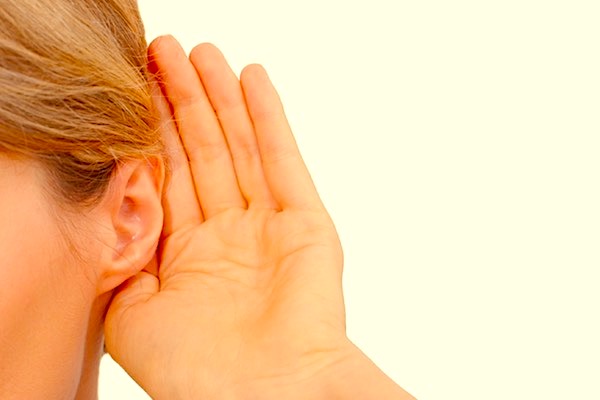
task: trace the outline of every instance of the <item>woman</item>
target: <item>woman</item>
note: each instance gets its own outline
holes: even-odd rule
[[[2,0],[0,8],[0,209],[2,258],[0,300],[0,399],[36,399],[93,398],[96,388],[98,361],[102,355],[103,317],[113,289],[148,263],[159,239],[162,225],[161,193],[163,178],[162,148],[152,113],[152,104],[145,71],[145,46],[142,27],[133,2]]]
[[[0,398],[95,399],[98,368],[105,333],[107,350],[153,398],[410,398],[346,338],[341,282],[342,254],[335,229],[316,192],[297,149],[277,95],[262,66],[246,66],[239,81],[217,49],[208,43],[195,48],[189,60],[173,37],[158,38],[149,48],[151,69],[161,85],[150,84],[143,31],[134,1],[3,0],[0,15],[0,130],[1,244],[5,262],[1,271]]]

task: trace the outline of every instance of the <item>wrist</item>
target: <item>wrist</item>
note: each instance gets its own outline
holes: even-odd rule
[[[415,398],[403,389],[389,377],[369,358],[359,348],[353,347],[356,349],[353,356],[345,360],[331,376],[328,384],[324,385],[325,389],[325,393],[323,399],[350,399],[373,400],[387,399],[390,400],[415,400]]]
[[[373,363],[360,349],[348,341],[348,345],[337,353],[332,353],[330,357],[317,363],[303,372],[292,375],[283,374],[275,379],[266,380],[251,390],[247,390],[235,397],[244,400],[259,398],[264,399],[285,399],[293,400],[297,399],[324,400],[338,399],[342,400],[349,399],[378,400],[382,399],[399,400],[414,400],[414,397],[407,393]]]

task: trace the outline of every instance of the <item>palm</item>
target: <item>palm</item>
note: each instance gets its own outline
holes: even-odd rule
[[[199,316],[212,321],[206,325],[215,324],[212,315],[216,309],[223,316],[227,316],[227,331],[237,328],[259,329],[266,317],[271,318],[302,319],[304,313],[331,313],[330,317],[337,317],[339,324],[341,304],[333,304],[335,310],[324,310],[323,297],[331,296],[331,286],[327,284],[340,273],[340,268],[326,268],[333,264],[341,267],[341,256],[335,232],[327,218],[321,214],[231,209],[188,231],[184,231],[165,240],[161,254],[161,292],[168,293],[173,290],[194,290],[202,300],[201,304],[210,311]],[[213,327],[217,334],[225,327]],[[278,313],[273,313],[273,307],[279,307]],[[196,276],[195,281],[189,280],[190,276]]]
[[[199,366],[188,373],[210,395],[224,387],[286,374],[291,376],[310,365],[318,370],[321,354],[338,351],[341,337],[345,335],[344,309],[341,288],[342,255],[336,232],[314,189],[297,150],[275,92],[258,68],[247,70],[242,80],[244,92],[219,53],[213,46],[201,46],[192,57],[196,69],[180,60],[181,52],[172,42],[154,48],[155,67],[165,74],[163,83],[178,123],[164,126],[165,140],[172,159],[172,175],[165,197],[165,227],[157,256],[158,268],[156,275],[144,272],[134,278],[113,300],[106,319],[107,346],[112,355],[151,393],[161,393],[160,380],[187,379],[169,374],[180,364]],[[179,352],[160,344],[166,338],[177,341]],[[150,361],[143,365],[137,360],[145,354]],[[192,84],[199,74],[204,86]],[[169,113],[162,103],[163,118]],[[163,365],[164,360],[170,360],[171,366]],[[205,136],[197,135],[198,130],[206,132]],[[307,332],[306,326],[318,327]],[[148,357],[149,348],[155,351]]]
[[[206,319],[205,324],[209,328],[202,333],[212,342],[222,340],[223,332],[231,333],[246,341],[260,338],[252,335],[268,335],[272,341],[274,334],[289,339],[307,333],[300,327],[307,324],[306,319],[318,318],[332,323],[343,330],[343,306],[337,289],[332,293],[331,280],[341,271],[326,267],[332,264],[341,265],[335,232],[322,216],[281,212],[234,210],[225,212],[191,231],[182,233],[190,240],[175,237],[166,241],[162,254],[161,290],[167,294],[172,290],[188,290],[196,292],[206,313],[194,311],[195,318]],[[327,296],[336,298],[337,302],[323,301]],[[197,281],[190,280],[186,274],[197,275]],[[215,311],[219,312],[220,318],[215,320]],[[234,352],[240,350],[232,347],[230,351]]]

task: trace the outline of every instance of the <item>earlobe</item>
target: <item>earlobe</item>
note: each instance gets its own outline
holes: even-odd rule
[[[162,228],[163,222],[163,213],[161,200],[164,177],[164,163],[158,159],[152,160],[132,160],[120,164],[111,182],[111,186],[106,196],[104,206],[110,226],[110,243],[103,253],[100,266],[101,272],[98,284],[98,295],[110,291],[143,269],[154,257]]]

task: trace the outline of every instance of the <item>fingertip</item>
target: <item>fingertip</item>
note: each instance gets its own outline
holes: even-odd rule
[[[267,72],[263,65],[262,65],[258,63],[253,63],[244,67],[241,72],[240,77],[240,78],[244,77],[246,78],[250,77],[254,77],[258,74],[260,75],[264,75],[268,76]]]
[[[216,45],[211,42],[203,42],[194,46],[191,51],[190,54],[206,51],[207,50],[212,51],[216,51],[220,52],[220,51]]]
[[[148,55],[151,57],[157,53],[158,51],[163,45],[165,41],[174,40],[176,39],[173,36],[169,35],[164,35],[156,37],[154,40],[152,40],[148,46]]]
[[[254,63],[246,66],[240,73],[240,82],[245,91],[250,93],[260,91],[261,93],[265,90],[272,92],[274,88],[273,83],[265,67],[262,64]],[[262,98],[262,95],[258,96]]]
[[[156,38],[152,41],[148,47],[148,56],[150,64],[160,62],[163,57],[167,61],[174,57],[181,56],[182,53],[185,57],[185,52],[183,48],[179,42],[174,36],[170,35],[164,35]]]
[[[213,58],[221,59],[225,59],[224,55],[218,47],[214,44],[210,42],[205,42],[197,45],[191,50],[189,57],[190,60],[195,66],[204,65],[206,64],[206,60]]]
[[[167,34],[165,35],[161,35],[152,40],[149,46],[149,48],[155,48],[160,46],[166,43],[175,44],[179,44],[178,40],[172,35],[171,34]]]

